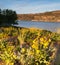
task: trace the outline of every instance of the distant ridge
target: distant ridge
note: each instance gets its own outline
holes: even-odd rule
[[[60,10],[55,10],[57,11],[46,12],[42,13],[30,14],[17,14],[18,18],[18,20],[26,20],[29,21],[27,20],[32,21],[38,21],[51,22],[60,22]]]

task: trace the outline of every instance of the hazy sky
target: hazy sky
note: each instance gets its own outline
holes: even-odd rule
[[[12,9],[16,11],[18,13],[23,14],[26,13],[24,14],[29,13],[36,13],[49,11],[56,10],[60,10],[60,0],[0,0],[0,8],[3,9]]]

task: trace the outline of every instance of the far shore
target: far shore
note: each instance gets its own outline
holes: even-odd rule
[[[41,22],[39,21],[43,22],[41,21],[46,22],[46,21],[49,22],[60,22],[60,10],[56,10],[58,11],[44,12],[46,13],[40,13],[32,14],[34,13],[30,14],[17,14],[18,20],[22,20],[31,21],[36,21],[37,23],[37,21]]]

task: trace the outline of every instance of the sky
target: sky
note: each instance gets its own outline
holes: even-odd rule
[[[0,0],[0,8],[3,9],[10,9],[14,10],[19,14],[23,14],[36,13],[46,12],[49,11],[60,10],[60,0]]]

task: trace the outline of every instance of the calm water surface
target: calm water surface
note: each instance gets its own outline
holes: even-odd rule
[[[28,21],[20,21],[19,19],[18,24],[17,26],[22,27],[30,28],[31,27],[40,28],[46,30],[48,30],[54,32],[60,33],[60,23],[58,22],[40,22],[36,21],[38,22]]]

